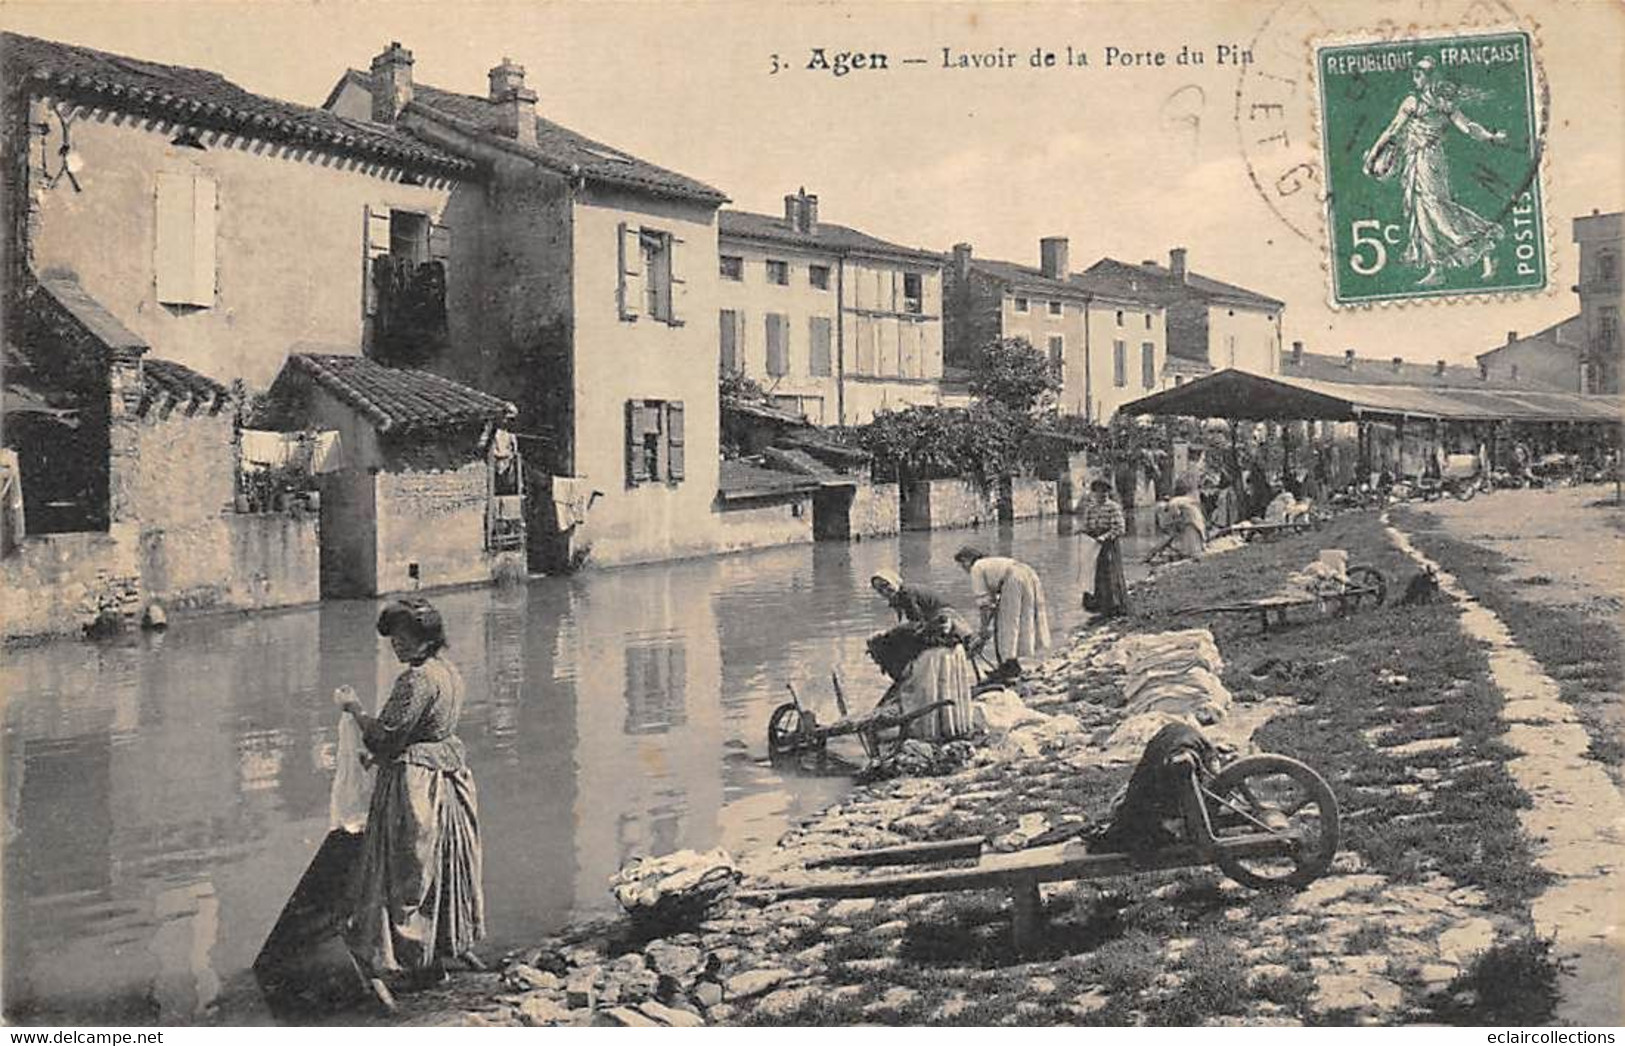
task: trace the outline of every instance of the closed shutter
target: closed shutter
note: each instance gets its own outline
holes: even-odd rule
[[[873,375],[875,371],[875,332],[879,322],[871,317],[861,317],[857,320],[855,373],[862,375]]]
[[[367,316],[376,315],[379,307],[379,297],[376,282],[375,269],[376,259],[389,255],[391,247],[391,213],[389,207],[375,204],[364,208],[363,274],[364,311]]]
[[[643,437],[643,406],[640,400],[628,400],[625,405],[626,411],[626,434],[625,438],[627,475],[627,486],[635,486],[649,479],[644,468]]]
[[[786,376],[789,372],[786,318],[779,314],[767,314],[765,320],[766,350],[766,371],[771,376]]]
[[[157,174],[155,202],[155,288],[158,301],[167,304],[213,306],[215,291],[216,187],[212,178],[188,173],[162,173]]]
[[[666,403],[667,465],[667,475],[670,480],[680,481],[685,478],[684,419],[684,404],[680,401]]]
[[[921,312],[927,316],[940,316],[942,307],[941,300],[941,276],[939,271],[934,270],[921,274]]]
[[[826,377],[832,375],[831,344],[831,320],[826,317],[812,317],[809,322],[809,373],[813,376]]]
[[[1154,343],[1145,341],[1142,345],[1142,383],[1144,388],[1149,389],[1154,388],[1156,381],[1155,350]]]
[[[738,335],[738,313],[733,310],[721,310],[719,318],[720,362],[720,371],[725,374],[735,373],[740,370]]]
[[[635,321],[642,307],[644,291],[644,281],[642,271],[642,251],[640,231],[623,222],[618,225],[619,273],[618,297],[619,313],[622,320]]]
[[[682,325],[687,314],[687,283],[685,278],[688,260],[686,242],[672,235],[668,240],[669,248],[669,303],[667,321],[673,325]]]
[[[1126,343],[1120,339],[1113,342],[1113,365],[1114,385],[1118,387],[1125,387],[1127,383],[1126,370],[1127,366],[1126,353]]]

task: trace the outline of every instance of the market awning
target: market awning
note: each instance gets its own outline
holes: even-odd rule
[[[1590,396],[1550,391],[1356,384],[1262,375],[1227,369],[1126,404],[1120,409],[1125,415],[1152,415],[1263,421],[1313,420],[1332,421],[1409,418],[1469,421],[1509,420],[1543,422],[1620,422],[1622,404],[1618,396]]]

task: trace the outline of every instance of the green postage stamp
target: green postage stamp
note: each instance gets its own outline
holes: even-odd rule
[[[1529,33],[1509,31],[1317,46],[1314,54],[1319,93],[1319,121],[1325,168],[1327,231],[1333,302],[1338,305],[1536,291],[1546,287],[1548,275],[1540,180],[1544,112],[1537,108],[1536,72]]]

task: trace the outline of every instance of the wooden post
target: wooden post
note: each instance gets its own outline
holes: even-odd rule
[[[1037,878],[1023,878],[1010,884],[1013,912],[1012,932],[1014,948],[1018,954],[1025,954],[1031,951],[1035,945],[1043,924],[1042,896]]]

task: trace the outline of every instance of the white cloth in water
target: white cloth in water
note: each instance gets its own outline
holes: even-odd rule
[[[611,891],[623,908],[630,912],[640,908],[655,908],[664,897],[682,894],[702,888],[723,878],[732,879],[738,871],[735,862],[726,850],[720,848],[704,853],[686,849],[657,858],[633,857],[610,879]]]
[[[968,735],[973,727],[971,693],[974,673],[961,645],[949,647],[934,647],[926,649],[911,662],[899,684],[898,695],[903,713],[913,713],[940,701],[951,701],[951,706],[910,724],[910,736],[934,740],[945,740]]]
[[[352,716],[341,712],[338,726],[335,758],[336,770],[330,796],[330,830],[341,830],[351,834],[359,834],[365,830],[374,784],[375,770],[361,761],[366,750],[359,727]]]
[[[1082,594],[1086,596],[1093,594],[1094,590],[1096,570],[1102,543],[1085,533],[1081,538],[1079,550],[1080,561],[1079,570],[1079,578]]]

